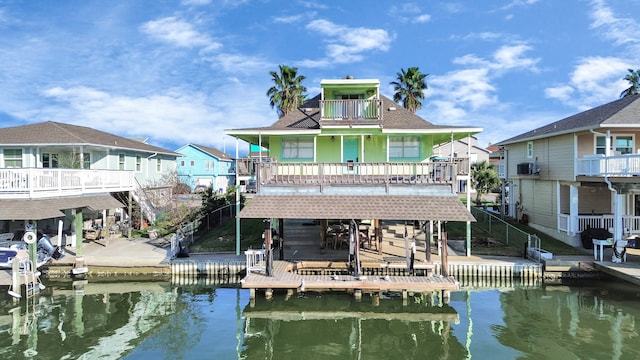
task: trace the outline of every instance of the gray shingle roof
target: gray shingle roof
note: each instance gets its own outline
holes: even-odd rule
[[[7,220],[39,220],[51,218],[56,218],[64,216],[63,209],[83,208],[86,207],[95,210],[111,209],[123,207],[123,205],[110,195],[106,194],[104,195],[94,195],[39,199],[26,199],[0,200],[0,219]]]
[[[46,122],[12,127],[0,128],[0,144],[4,146],[53,145],[77,145],[105,147],[109,148],[133,150],[151,153],[160,153],[176,156],[180,156],[175,152],[134,140],[87,127],[50,121]]]
[[[320,195],[256,195],[243,209],[239,214],[239,218],[328,219],[372,219],[395,220],[476,221],[456,195],[428,196],[385,195],[354,196]]]
[[[499,142],[494,145],[502,145],[561,134],[576,131],[599,128],[604,128],[615,125],[626,125],[635,127],[640,126],[640,95],[632,95],[617,100],[582,112],[541,127]]]
[[[217,158],[223,160],[230,160],[234,159],[232,157],[217,149],[201,145],[196,144],[192,144],[192,146]]]
[[[312,129],[320,129],[320,101],[321,97],[320,94],[308,100],[296,110],[291,112],[284,116],[268,127],[242,129],[245,130],[289,130]],[[381,95],[383,116],[382,123],[385,129],[438,129],[467,128],[460,126],[445,126],[435,125],[425,120],[394,102],[390,99]],[[350,123],[342,120],[334,123],[346,126]],[[357,121],[356,123],[362,125],[364,121]],[[377,121],[371,121],[371,123],[380,123]],[[395,110],[389,110],[389,108],[395,108]],[[323,121],[324,125],[329,121]]]

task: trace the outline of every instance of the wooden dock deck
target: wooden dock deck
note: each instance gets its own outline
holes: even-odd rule
[[[459,290],[459,284],[454,278],[437,275],[425,276],[362,276],[356,277],[352,275],[337,274],[315,275],[300,275],[295,272],[295,263],[284,261],[274,261],[272,276],[268,276],[263,272],[248,274],[241,282],[242,287],[252,290],[252,298],[257,290],[264,290],[267,295],[274,289],[283,289],[300,292],[313,291],[344,291],[358,293],[405,292],[421,293],[446,290]]]

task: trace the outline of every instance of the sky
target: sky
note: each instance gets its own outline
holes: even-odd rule
[[[482,127],[477,144],[484,147],[578,112],[616,100],[629,83],[623,79],[630,69],[640,69],[640,0],[492,0],[402,1],[328,0],[324,1],[280,0],[102,0],[0,1],[0,128],[50,121],[87,126],[125,137],[148,137],[148,143],[170,150],[192,143],[213,147],[235,155],[236,140],[223,134],[225,129],[268,126],[278,119],[266,93],[273,84],[269,71],[277,71],[279,65],[297,67],[311,98],[320,92],[320,80],[346,77],[381,80],[381,93],[393,98],[392,83],[402,69],[417,67],[428,76],[424,102],[417,114],[435,125]],[[249,146],[239,142],[241,153]]]

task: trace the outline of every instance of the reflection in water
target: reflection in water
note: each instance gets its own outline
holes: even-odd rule
[[[413,359],[436,358],[458,359],[471,358],[610,358],[615,359],[640,358],[638,320],[640,313],[640,290],[625,284],[605,283],[568,287],[505,288],[454,292],[449,304],[442,304],[436,296],[419,296],[404,302],[397,297],[365,298],[359,302],[345,294],[308,294],[288,298],[276,296],[271,302],[260,297],[250,302],[247,290],[218,288],[210,286],[177,286],[162,282],[75,283],[47,283],[47,288],[37,297],[17,303],[7,295],[0,294],[0,359],[95,359],[162,359],[196,358],[209,359],[328,359]]]
[[[349,294],[334,294],[329,296],[312,296],[301,298],[267,300],[258,297],[254,306],[249,305],[244,311],[245,323],[244,334],[246,351],[242,353],[242,358],[287,359],[313,358],[321,354],[321,358],[352,359],[387,359],[397,356],[401,348],[402,358],[423,358],[427,356],[459,358],[466,358],[466,351],[452,334],[451,324],[458,321],[458,315],[454,309],[446,305],[435,305],[431,297],[416,298],[404,306],[400,298],[371,299],[372,301],[355,302]],[[257,351],[264,348],[268,353]]]
[[[504,312],[504,326],[497,326],[493,329],[500,342],[530,355],[534,358],[543,358],[553,354],[558,358],[568,359],[575,358],[615,359],[628,358],[639,359],[640,355],[638,321],[640,314],[640,289],[630,284],[622,283],[610,283],[592,287],[571,288],[564,286],[552,286],[526,290],[505,292],[500,298]]]

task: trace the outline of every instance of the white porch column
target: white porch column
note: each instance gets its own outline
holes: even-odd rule
[[[578,187],[574,185],[570,185],[569,190],[570,194],[569,195],[569,221],[568,228],[570,234],[575,234],[579,232],[578,223],[578,215],[579,213],[578,208],[579,202],[578,191]]]
[[[614,197],[614,232],[613,230],[614,241],[621,240],[623,237],[623,223],[622,219],[623,211],[623,206],[626,194],[621,194],[616,191]]]

